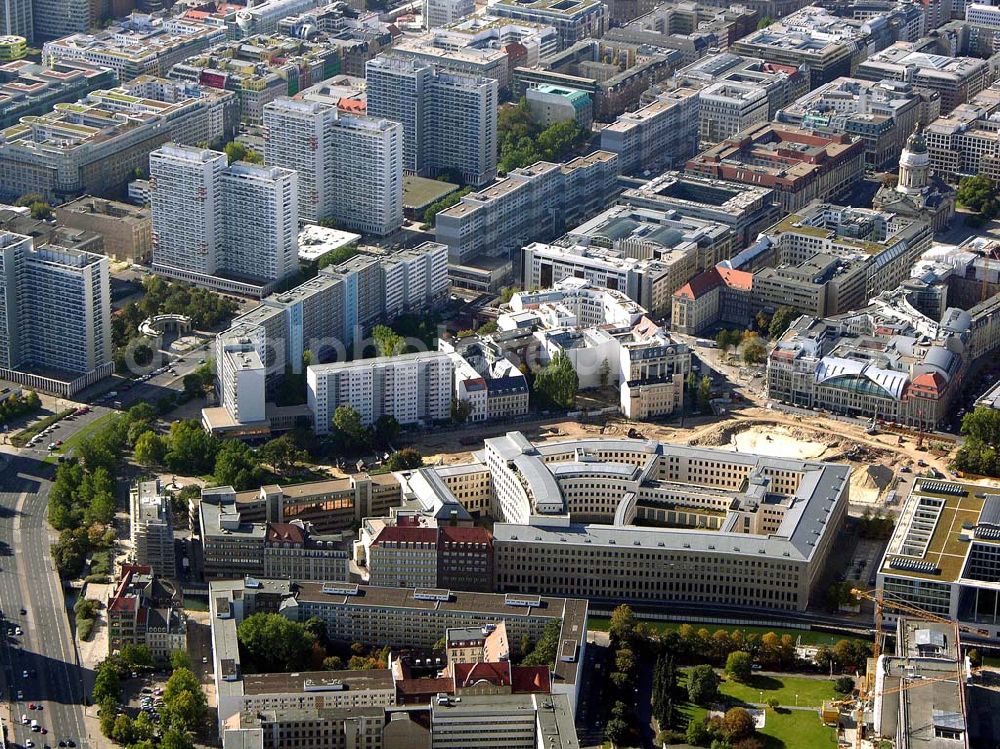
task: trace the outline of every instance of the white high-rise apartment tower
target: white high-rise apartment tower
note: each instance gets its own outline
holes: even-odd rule
[[[107,256],[49,245],[33,248],[31,238],[0,231],[0,377],[43,390],[68,395],[112,372],[112,356],[109,263]]]
[[[332,127],[334,135],[334,187],[335,203],[334,218],[345,227],[367,233],[386,235],[399,228],[403,221],[403,127],[398,123],[385,119],[341,114]]]
[[[367,110],[369,116],[386,118],[403,124],[404,137],[403,166],[407,172],[430,176],[455,172],[467,183],[478,186],[491,182],[496,176],[496,141],[498,85],[495,79],[434,70],[430,64],[412,59],[397,58],[390,54],[377,57],[366,64]]]
[[[265,151],[265,163],[295,169],[299,174],[299,213],[302,220],[311,221],[332,218],[344,227],[378,235],[390,234],[402,225],[403,160],[404,140],[403,127],[400,123],[374,117],[341,114],[335,107],[319,103],[280,98],[267,104],[263,110],[267,136]]]
[[[297,101],[290,98],[279,98],[264,105],[263,116],[265,139],[264,157],[266,164],[295,170],[299,176],[299,217],[303,222],[314,223],[334,215],[333,159],[333,124],[337,118],[337,108],[319,102]]]
[[[228,167],[225,154],[201,148],[166,144],[150,154],[150,176],[153,229],[153,271],[162,275],[208,287],[253,296],[263,296],[281,281],[297,271],[298,193],[297,173],[290,169],[260,166],[239,162]]]
[[[150,153],[150,201],[153,223],[153,270],[172,277],[176,272],[197,276],[213,276],[219,269],[219,249],[222,243],[223,221],[223,202],[221,198],[221,174],[228,167],[225,154],[203,148],[167,144]]]
[[[283,279],[297,272],[298,268],[297,236],[299,227],[297,174],[294,170],[273,166],[264,167],[238,161],[221,173],[224,208],[223,256],[225,271],[244,278]]]

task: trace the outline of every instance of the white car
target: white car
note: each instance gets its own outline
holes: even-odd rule
[[[26,679],[29,678],[29,674],[28,670],[23,670],[22,673],[22,677]]]
[[[25,745],[26,749],[32,749],[33,746],[34,748],[34,743],[32,740],[28,739],[25,743]]]

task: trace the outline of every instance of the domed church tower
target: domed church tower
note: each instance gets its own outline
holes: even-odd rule
[[[918,125],[908,139],[900,157],[897,191],[912,195],[920,193],[928,186],[930,165],[929,154],[923,134]]]

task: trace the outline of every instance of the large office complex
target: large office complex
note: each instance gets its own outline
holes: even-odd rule
[[[697,277],[674,293],[671,319],[674,330],[695,334],[721,321],[746,326],[759,310],[773,311],[787,305],[799,312],[819,317],[847,312],[861,307],[880,292],[891,290],[908,278],[914,261],[931,246],[932,232],[925,221],[896,214],[815,202],[763,232],[752,246]]]
[[[43,66],[23,59],[10,61],[0,65],[0,129],[14,125],[23,116],[40,115],[51,110],[55,104],[80,100],[93,90],[116,86],[116,78],[112,69],[80,61],[57,62],[48,66]]]
[[[984,344],[985,331],[996,326],[996,314],[980,304],[967,311],[948,305],[947,297],[956,294],[942,284],[928,284],[925,279],[934,277],[933,271],[922,272],[923,278],[910,279],[898,288],[877,295],[868,305],[831,318],[820,319],[804,316],[795,322],[769,354],[767,369],[767,391],[770,398],[800,407],[820,409],[924,429],[934,429],[949,418],[968,366],[990,348]]]
[[[429,424],[451,418],[453,363],[447,354],[439,352],[422,352],[396,356],[310,366],[307,370],[307,401],[314,420],[313,426],[317,435],[331,432],[333,416],[339,406],[347,405],[357,410],[364,425],[372,425],[383,415],[393,416],[401,425],[418,423]]]
[[[449,260],[454,263],[466,263],[482,255],[506,258],[526,244],[536,238],[553,238],[574,222],[604,208],[615,192],[618,169],[618,155],[604,151],[598,151],[562,164],[543,162],[512,170],[504,179],[485,189],[465,195],[459,203],[438,213],[436,217],[435,239],[448,247]]]
[[[482,185],[492,181],[496,175],[498,85],[495,79],[437,70],[430,63],[383,54],[367,64],[367,114],[401,123],[403,127],[403,167],[405,171],[432,176],[455,171],[468,184]]]
[[[635,111],[623,114],[613,123],[601,131],[601,146],[603,150],[618,154],[620,170],[624,175],[676,167],[697,153],[699,142],[699,111],[701,100],[696,89],[681,88],[657,95],[653,102]]]
[[[228,165],[225,154],[204,148],[166,144],[150,154],[151,200],[153,223],[153,269],[159,274],[213,288],[258,296],[268,293],[272,287],[297,271],[298,201],[296,172],[273,166],[264,167],[241,162]]]
[[[234,94],[196,85],[143,76],[119,88],[93,91],[77,104],[58,104],[42,116],[22,118],[20,122],[0,131],[0,195],[13,197],[36,192],[54,205],[84,194],[108,197],[124,195],[128,181],[134,179],[136,170],[146,172],[150,151],[171,140],[184,143],[225,141],[235,131],[237,106]]]
[[[938,118],[925,127],[924,135],[931,166],[936,176],[955,184],[964,176],[983,174],[996,181],[1000,178],[1000,122],[995,115],[1000,105],[1000,89],[995,84],[971,99],[967,104],[959,105],[948,114]]]
[[[900,517],[878,570],[877,585],[879,593],[970,628],[972,637],[1000,639],[1000,593],[995,589],[998,570],[998,538],[1000,534],[1000,495],[988,486],[918,477],[902,507]],[[895,622],[899,615],[890,609],[885,611],[886,620]]]
[[[386,119],[345,114],[326,104],[281,98],[264,106],[264,122],[266,130],[265,160],[267,164],[296,170],[299,175],[299,216],[304,221],[335,220],[343,227],[381,236],[392,233],[402,224],[403,166],[404,137],[402,125]]]
[[[226,746],[246,746],[256,731],[268,734],[265,746],[280,749],[359,746],[358,737],[368,749],[431,749],[437,747],[535,749],[539,746],[579,749],[573,722],[586,646],[586,601],[535,596],[498,595],[433,588],[383,588],[336,582],[295,584],[271,579],[212,581],[210,593],[215,682],[217,686],[219,729]],[[301,623],[314,616],[325,623],[331,641],[393,648],[388,670],[251,674],[242,667],[236,627],[251,614],[276,612]],[[539,639],[548,622],[559,623],[557,657],[551,669],[511,665],[511,645]],[[450,647],[428,663],[421,653],[443,637]]]
[[[706,150],[687,162],[686,170],[693,174],[771,188],[783,211],[789,213],[799,210],[811,201],[832,199],[847,190],[863,176],[865,147],[862,141],[847,135],[821,135],[806,129],[776,124],[764,124],[751,129]]]
[[[810,7],[807,15],[792,14],[735,42],[731,50],[737,54],[763,59],[769,62],[794,68],[804,67],[809,76],[809,87],[813,88],[841,76],[849,75],[865,48],[863,43],[859,45],[858,29],[842,24],[841,20],[815,7]]]
[[[898,42],[890,47],[870,57],[856,68],[855,76],[859,78],[876,82],[884,80],[911,82],[914,86],[936,92],[940,95],[942,114],[947,115],[958,105],[970,100],[993,82],[989,61],[968,57],[950,57],[921,51],[917,45],[906,42]]]
[[[116,72],[119,82],[123,83],[142,75],[165,77],[172,66],[189,56],[225,40],[225,30],[178,18],[165,19],[138,13],[134,13],[114,26],[95,33],[85,33],[90,26],[89,17],[82,26],[45,35],[54,40],[46,42],[43,48],[43,61],[50,63],[80,60],[110,68]],[[46,19],[48,23],[63,24],[67,22],[65,15],[54,13]]]
[[[493,525],[496,591],[526,595],[570,595],[611,604],[676,602],[685,606],[718,605],[790,611],[803,611],[816,585],[847,509],[849,466],[763,456],[630,439],[586,439],[534,444],[516,431],[486,441],[479,461],[466,466],[458,482],[442,487],[439,482],[413,486],[414,492],[451,494],[485,480]],[[435,470],[453,474],[457,466]],[[304,617],[316,613],[304,608]]]
[[[110,374],[113,370],[112,357],[109,263],[106,256],[49,245],[34,248],[30,237],[0,231],[0,377],[42,391],[68,396]]]
[[[883,81],[875,83],[858,79],[840,78],[821,86],[778,112],[776,119],[780,122],[802,127],[823,133],[842,133],[859,138],[865,143],[865,166],[879,170],[895,163],[906,140],[917,124],[925,124],[936,117],[940,109],[940,96],[935,92],[924,92],[908,82]]]
[[[753,242],[761,231],[776,223],[780,217],[779,209],[775,202],[773,189],[718,180],[677,172],[665,172],[637,188],[624,190],[619,202],[635,207],[677,212],[680,216],[728,225],[734,234],[734,249],[742,248]]]
[[[794,101],[809,91],[809,76],[807,70],[791,65],[784,65],[764,60],[758,57],[750,57],[729,52],[708,54],[677,72],[674,79],[678,85],[700,88],[716,83],[727,82],[761,89],[766,93],[768,101],[767,121],[772,119],[780,108]],[[700,127],[708,128],[707,122]]]
[[[551,26],[557,30],[561,47],[564,48],[585,38],[601,38],[608,27],[608,10],[606,5],[598,0],[569,0],[565,2],[558,2],[554,0],[529,0],[523,3],[516,0],[501,0],[490,7],[491,11],[501,17]]]

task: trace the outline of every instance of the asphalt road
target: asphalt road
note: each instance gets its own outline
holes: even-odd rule
[[[85,726],[83,701],[84,689],[89,689],[90,677],[79,667],[59,579],[52,564],[49,548],[55,534],[44,522],[50,483],[45,477],[51,474],[52,467],[40,462],[37,450],[16,454],[0,453],[0,604],[7,627],[0,626],[0,658],[4,695],[10,706],[11,724],[7,733],[7,741],[23,748],[29,738],[40,749],[47,745],[55,747],[60,740],[72,739],[78,747],[90,747]],[[49,733],[34,733],[19,723],[22,714],[37,720]],[[30,702],[43,705],[43,710],[28,710]],[[18,637],[14,634],[14,626],[20,626],[24,633]]]

